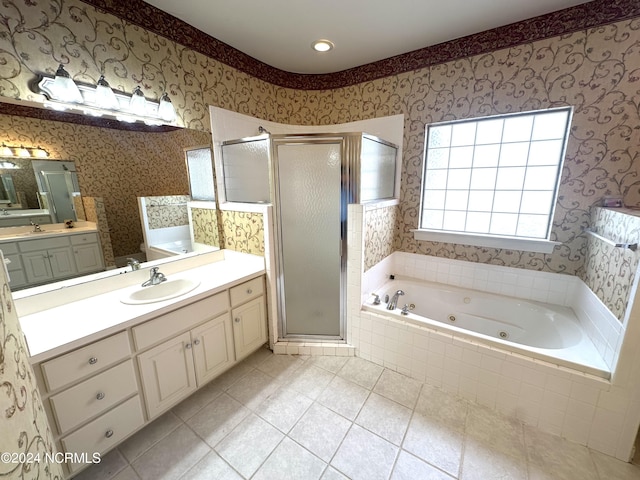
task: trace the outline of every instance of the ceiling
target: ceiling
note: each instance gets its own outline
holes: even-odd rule
[[[150,4],[180,19],[213,37],[262,62],[287,72],[309,74],[317,74],[337,72],[501,26],[588,2],[584,0],[318,0],[214,0],[144,0]],[[311,47],[312,42],[321,38],[330,40],[336,45],[332,51],[324,53],[314,52]]]

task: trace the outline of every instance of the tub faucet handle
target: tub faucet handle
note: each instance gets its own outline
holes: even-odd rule
[[[379,294],[373,293],[370,295],[374,296],[373,305],[380,305],[381,302]]]
[[[416,305],[412,304],[405,304],[402,309],[401,314],[407,316],[405,315],[409,315],[409,311],[414,309]]]

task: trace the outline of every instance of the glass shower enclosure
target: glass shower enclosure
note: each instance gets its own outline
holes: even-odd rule
[[[226,202],[272,203],[274,207],[275,252],[277,267],[278,338],[292,340],[345,341],[347,267],[347,208],[349,203],[361,203],[392,198],[396,195],[396,146],[379,138],[362,133],[347,134],[265,135],[224,142],[222,146],[223,176]]]

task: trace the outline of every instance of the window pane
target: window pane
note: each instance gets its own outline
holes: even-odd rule
[[[474,160],[473,167],[488,167],[497,166],[500,153],[500,145],[485,145],[481,146],[476,146],[474,154]]]
[[[532,140],[555,139],[563,139],[569,114],[568,110],[536,116],[534,124],[532,136]]]
[[[448,167],[449,155],[449,148],[436,148],[428,151],[427,162],[427,167],[430,169],[440,169]]]
[[[474,147],[455,147],[451,148],[449,168],[468,168],[472,166],[472,163],[474,151]]]
[[[452,133],[451,144],[453,146],[457,146],[474,145],[475,139],[476,124],[474,121],[469,123],[462,123],[454,124]]]
[[[548,215],[525,215],[521,214],[518,221],[517,231],[517,235],[536,238],[546,238],[548,225]]]
[[[505,119],[504,130],[502,141],[504,143],[511,142],[530,141],[533,123],[533,116],[516,116]]]
[[[490,229],[490,233],[495,234],[512,236],[516,234],[516,229],[518,216],[517,214],[499,213],[493,213],[491,220]]]
[[[506,144],[502,146],[500,156],[500,166],[523,166],[527,164],[527,160],[529,149],[529,142],[524,143],[516,143]]]
[[[522,189],[525,172],[525,167],[506,167],[499,169],[496,184],[496,190],[507,190]],[[547,168],[545,167],[535,167],[538,168]]]
[[[551,208],[551,202],[553,198],[553,191],[525,191],[522,195],[521,213],[545,214],[549,212]]]
[[[446,147],[450,146],[451,135],[452,125],[446,125],[444,126],[437,126],[429,128],[429,148],[440,147]]]
[[[447,176],[448,170],[427,170],[426,174],[425,185],[425,189],[429,190],[436,189],[442,189],[446,187]]]
[[[462,210],[466,211],[467,209],[469,193],[467,190],[449,190],[446,195],[446,204],[445,208],[448,210]]]
[[[473,212],[469,212],[467,215],[466,227],[466,231],[476,233],[489,233],[490,222],[491,218],[491,213]]]
[[[466,212],[452,211],[445,211],[444,217],[443,228],[446,230],[460,231],[464,231],[465,226]]]
[[[445,202],[445,196],[446,190],[431,190],[425,193],[424,202],[424,208],[431,209],[443,209]]]
[[[472,174],[471,185],[471,189],[479,190],[482,189],[489,189],[493,190],[495,187],[496,178],[498,170],[497,168],[474,168]]]
[[[524,190],[553,190],[556,183],[557,167],[551,167],[545,166],[539,167],[535,166],[527,169],[526,177],[524,185]]]
[[[521,191],[495,191],[494,204],[493,212],[508,212],[517,213],[520,209],[520,204],[522,193]]]
[[[490,212],[492,210],[494,194],[494,190],[484,190],[480,191],[476,190],[471,190],[469,193],[469,210],[472,211]]]
[[[476,139],[476,144],[497,144],[501,142],[504,120],[500,119],[495,120],[486,120],[478,123]]]
[[[470,183],[471,169],[452,169],[448,171],[447,189],[468,189]]]
[[[562,140],[552,140],[548,141],[540,141],[532,142],[530,150],[528,164],[531,165],[556,165],[559,163],[563,145]]]
[[[423,212],[422,224],[421,228],[430,229],[442,229],[443,222],[444,212],[443,210],[426,210],[426,208]]]

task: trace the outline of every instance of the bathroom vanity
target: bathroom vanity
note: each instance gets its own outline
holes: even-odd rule
[[[7,267],[10,278],[11,289],[23,288],[104,270],[105,266],[98,234],[94,224],[82,221],[82,225],[75,228],[67,228],[62,224],[41,225],[39,231],[35,231],[33,226],[20,226],[2,229],[0,236],[0,249],[9,261]]]
[[[130,272],[69,289],[66,303],[55,300],[55,292],[45,293],[41,300],[47,307],[37,307],[29,297],[17,298],[16,305],[45,407],[59,451],[85,454],[89,460],[95,452],[103,454],[267,342],[267,324],[265,304],[264,258],[224,250],[163,264],[159,267],[169,280],[182,278],[197,283],[197,287],[178,297],[167,300],[131,305],[122,302],[141,288],[140,284],[149,277],[149,269]],[[80,458],[68,465],[72,475],[89,465]]]

